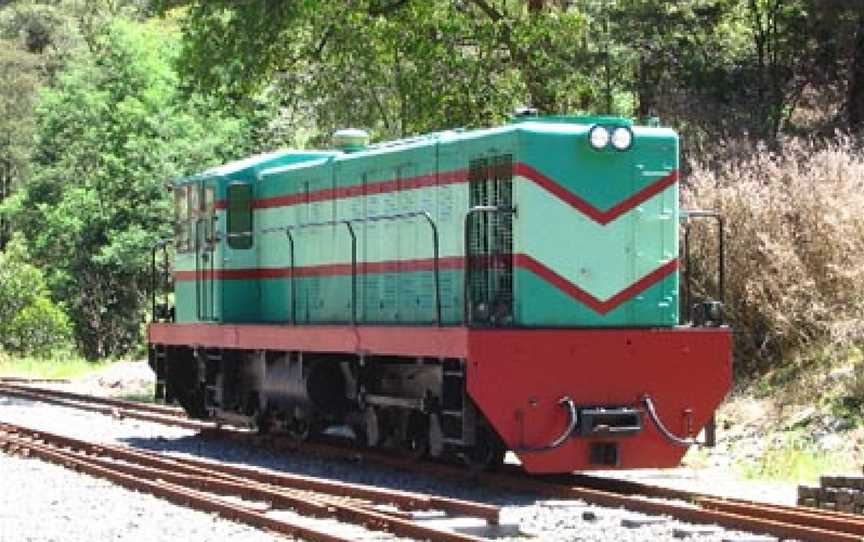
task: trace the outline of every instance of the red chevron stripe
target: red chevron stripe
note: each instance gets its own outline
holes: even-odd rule
[[[601,225],[605,225],[674,184],[678,179],[678,171],[675,170],[610,208],[604,211],[597,208],[545,175],[522,162],[515,164],[514,171],[518,174],[531,180],[549,192]]]
[[[513,254],[514,266],[530,271],[566,294],[602,315],[610,311],[658,282],[678,269],[678,259],[671,260],[605,301],[601,301],[527,254]],[[212,273],[208,270],[203,272],[203,279],[230,280],[253,280],[291,277],[291,268],[248,268],[246,269],[217,269]],[[431,259],[393,261],[358,263],[357,272],[362,275],[367,274],[420,271],[433,271],[435,262]],[[314,266],[295,267],[295,277],[343,276],[352,274],[351,264],[329,264]],[[464,257],[447,257],[439,259],[439,269],[462,269],[464,265]],[[177,271],[174,275],[177,281],[196,281],[196,271]]]
[[[302,194],[291,194],[258,199],[252,205],[257,209],[291,206],[307,202],[322,202],[374,194],[389,193],[428,187],[464,183],[468,180],[468,170],[457,170],[434,175],[424,175],[396,180],[368,183],[365,187],[361,185],[331,189],[324,189]],[[518,162],[514,166],[514,173],[530,180],[601,225],[609,223],[674,184],[678,179],[678,171],[675,170],[610,208],[606,210],[599,209],[526,163]],[[220,200],[216,202],[216,209],[227,209],[227,201]]]
[[[664,264],[628,287],[605,301],[601,301],[544,265],[528,255],[522,254],[516,254],[514,259],[517,266],[532,272],[553,285],[563,292],[602,315],[608,313],[619,305],[647,289],[678,269],[678,260],[674,259]]]

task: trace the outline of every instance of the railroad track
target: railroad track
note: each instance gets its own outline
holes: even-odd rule
[[[21,377],[5,376],[7,377],[0,377],[0,383],[26,384],[39,383],[64,384],[70,383],[71,382],[67,379],[39,378]]]
[[[212,429],[218,427],[215,423],[189,419],[181,409],[175,407],[135,402],[112,398],[96,397],[60,390],[38,387],[23,383],[13,382],[0,378],[0,395],[42,402],[99,413],[117,418],[131,418],[190,429],[199,430]]]
[[[346,457],[393,468],[419,472],[435,477],[463,481],[470,475],[474,483],[515,491],[536,493],[551,498],[578,499],[598,506],[619,507],[638,513],[669,516],[688,523],[719,526],[729,529],[771,535],[779,538],[818,542],[861,542],[864,538],[864,516],[816,509],[800,506],[788,506],[730,498],[628,481],[581,474],[546,476],[528,476],[516,466],[507,465],[499,472],[466,472],[465,468],[430,462],[418,462],[387,453],[367,450],[348,450],[343,447],[317,443],[305,443],[300,446],[289,442],[284,448],[337,458]],[[254,443],[269,439],[250,433],[204,433]]]
[[[725,528],[767,534],[781,538],[821,542],[847,542],[864,540],[864,516],[798,506],[787,506],[714,496],[707,494],[667,488],[640,483],[580,474],[562,476],[528,477],[516,467],[506,468],[500,472],[468,472],[463,468],[432,462],[419,462],[384,452],[355,449],[319,443],[299,443],[244,431],[226,430],[210,423],[185,420],[208,437],[225,438],[250,444],[276,446],[293,451],[297,450],[321,456],[358,459],[383,466],[462,481],[470,476],[474,483],[511,490],[536,493],[551,498],[579,499],[591,504],[610,507],[621,507],[635,512],[665,515],[690,523],[719,525]],[[101,411],[106,408],[122,408],[131,417],[136,417],[136,403],[102,404],[103,399],[61,392],[63,396],[52,396],[55,391],[0,383],[0,394],[10,394],[20,397],[57,403],[77,408],[81,405],[89,406],[88,410]],[[175,412],[165,423],[184,419]],[[142,413],[150,421],[158,421],[150,418],[152,405],[147,405],[147,412]],[[98,403],[86,405],[92,399]]]
[[[448,514],[479,517],[492,524],[499,523],[500,508],[486,504],[433,495],[387,489],[224,464],[197,459],[181,458],[119,446],[84,441],[15,425],[0,422],[0,447],[3,451],[37,458],[108,480],[130,489],[146,492],[184,506],[210,512],[263,529],[316,542],[346,542],[356,540],[355,534],[345,537],[329,533],[322,527],[309,526],[306,522],[274,517],[270,513],[275,510],[292,510],[304,516],[324,517],[361,526],[369,530],[390,532],[394,535],[441,542],[481,542],[482,538],[427,526],[411,519],[411,513],[419,511],[441,511]]]

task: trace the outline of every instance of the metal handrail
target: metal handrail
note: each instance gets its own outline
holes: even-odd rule
[[[194,246],[195,254],[195,274],[196,296],[196,312],[197,320],[202,321],[201,299],[202,279],[200,260],[200,224],[205,218],[198,218],[195,222],[195,232],[194,230],[195,240]]]
[[[289,242],[289,254],[290,276],[291,307],[291,324],[296,324],[296,290],[294,277],[295,277],[294,243],[294,239],[290,228],[286,228],[286,235]]]
[[[289,246],[289,259],[291,286],[291,322],[296,324],[296,289],[294,280],[295,276],[295,241],[291,230],[307,229],[312,227],[331,226],[344,224],[347,228],[352,241],[351,255],[352,275],[352,324],[356,324],[357,320],[357,242],[353,224],[423,217],[430,226],[433,236],[433,277],[435,293],[435,318],[438,325],[442,324],[439,267],[439,235],[437,226],[431,214],[426,210],[384,215],[377,215],[363,218],[347,219],[286,225],[262,229],[257,232],[261,234],[285,231]]]
[[[211,226],[210,236],[210,240],[207,239],[207,232],[200,227],[201,223],[211,219],[211,217],[200,217],[195,222],[195,255],[196,309],[196,313],[198,321],[209,320],[215,320],[215,255],[213,250],[216,239],[215,232],[215,228]],[[202,309],[202,300],[205,286],[202,285],[205,279],[207,269],[202,269],[201,262],[201,249],[209,246],[210,255],[209,259],[210,269],[209,287],[210,291],[209,301],[210,315],[207,317]]]
[[[718,211],[708,210],[681,210],[681,219],[686,221],[684,227],[685,275],[685,301],[684,305],[689,312],[692,299],[692,283],[690,249],[690,219],[712,219],[717,223],[718,263],[718,300],[722,305],[725,301],[725,219]]]
[[[517,212],[516,207],[502,206],[483,205],[469,208],[465,214],[463,226],[463,236],[465,259],[464,268],[463,295],[463,318],[465,326],[469,326],[471,321],[470,314],[470,304],[469,295],[471,267],[469,247],[470,241],[470,231],[469,224],[472,217],[478,214],[510,214],[515,216]]]
[[[442,314],[440,288],[439,263],[439,234],[437,226],[432,215],[427,211],[423,210],[404,213],[398,213],[387,215],[377,215],[363,219],[357,219],[358,222],[373,222],[389,220],[395,220],[420,217],[424,218],[431,229],[433,238],[433,277],[435,296],[435,318],[436,324],[441,325],[442,321]]]
[[[151,275],[150,279],[151,295],[151,323],[156,322],[157,278],[156,280],[157,270],[157,252],[161,249],[163,253],[163,284],[167,284],[168,278],[168,255],[167,246],[174,243],[173,239],[165,238],[156,242],[151,249]],[[165,297],[164,299],[167,307],[168,301],[168,293],[166,288],[164,293]]]
[[[351,296],[352,314],[351,323],[355,325],[357,318],[357,280],[356,276],[357,256],[356,235],[350,220],[336,220],[330,221],[315,222],[296,224],[267,228],[258,231],[259,234],[271,233],[285,231],[289,244],[289,258],[291,289],[291,323],[296,325],[296,289],[294,281],[295,275],[295,266],[294,239],[291,231],[327,226],[345,225],[351,238],[351,256],[352,278]]]

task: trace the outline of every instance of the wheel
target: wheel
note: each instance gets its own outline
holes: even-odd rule
[[[371,405],[366,407],[363,420],[364,428],[365,442],[366,446],[373,448],[379,446],[381,435],[379,424],[379,418],[375,408]]]
[[[503,464],[504,457],[506,450],[499,438],[490,428],[484,426],[477,428],[476,441],[475,445],[462,451],[460,455],[461,459],[470,470],[479,471],[494,470]]]
[[[265,412],[256,417],[256,423],[257,431],[259,435],[265,435],[270,434],[273,430],[275,425],[275,421],[272,415],[269,411],[265,411]]]
[[[403,447],[407,454],[414,458],[419,459],[427,455],[429,448],[429,421],[427,416],[419,412],[412,412],[406,429]]]
[[[311,432],[311,425],[308,421],[296,419],[293,419],[286,427],[286,433],[290,439],[300,442],[304,442],[309,439]]]

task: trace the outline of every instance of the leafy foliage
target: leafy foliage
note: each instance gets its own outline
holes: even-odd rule
[[[93,38],[93,49],[82,51],[70,62],[53,87],[44,92],[38,110],[38,144],[34,153],[35,173],[19,197],[16,218],[22,230],[32,232],[29,240],[35,261],[49,270],[47,280],[56,298],[66,300],[78,340],[86,356],[99,357],[125,351],[137,343],[146,291],[149,247],[170,233],[171,204],[163,182],[245,152],[247,128],[245,121],[223,117],[203,100],[182,100],[177,94],[177,81],[170,63],[177,43],[154,24],[144,25],[118,18]]]
[[[0,77],[4,82],[0,95],[0,204],[16,190],[28,173],[31,148],[36,126],[33,115],[39,80],[38,65],[34,55],[14,48],[11,43],[0,40]],[[0,250],[6,244],[11,233],[8,220],[0,211]]]
[[[853,3],[836,0],[611,0],[543,1],[437,0],[426,2],[406,0],[235,2],[228,0],[162,0],[157,3],[165,13],[182,5],[184,37],[180,71],[193,88],[220,96],[235,105],[274,88],[296,124],[299,119],[319,140],[337,127],[360,124],[388,137],[461,125],[472,126],[497,122],[517,105],[532,105],[545,112],[603,112],[660,116],[682,128],[696,143],[746,133],[771,140],[782,130],[802,122],[796,110],[821,111],[827,98],[847,105],[850,124],[857,126],[864,117],[864,70],[849,70],[850,64],[864,66],[864,27],[864,17]],[[835,120],[823,114],[822,123]]]
[[[549,112],[573,106],[582,108],[594,93],[585,63],[593,59],[584,48],[585,19],[578,11],[528,12],[520,2],[429,2],[365,0],[361,1],[269,3],[265,2],[238,3],[221,0],[209,2],[162,2],[164,9],[185,3],[184,46],[180,59],[183,76],[195,90],[216,95],[236,105],[264,92],[277,96],[292,120],[303,124],[319,141],[337,128],[357,124],[373,129],[379,137],[385,138],[458,126],[475,126],[502,121],[516,106],[533,104]]]
[[[78,344],[89,358],[123,352],[138,343],[146,296],[148,253],[153,241],[169,234],[170,204],[162,183],[222,161],[283,145],[322,145],[336,128],[363,125],[381,139],[460,126],[480,126],[502,122],[516,106],[535,106],[542,112],[604,112],[634,116],[657,115],[683,133],[685,150],[700,158],[721,141],[748,139],[766,142],[748,150],[738,172],[720,167],[726,160],[721,152],[697,165],[690,195],[696,205],[742,210],[741,236],[760,240],[760,220],[776,221],[779,234],[738,254],[742,270],[755,260],[766,270],[787,256],[797,263],[784,269],[781,291],[743,281],[733,309],[742,326],[755,329],[761,341],[743,346],[750,351],[782,353],[838,332],[836,325],[807,321],[808,304],[787,299],[799,284],[815,284],[838,295],[816,297],[812,304],[823,318],[839,312],[853,319],[852,282],[825,282],[837,274],[817,266],[824,256],[797,246],[788,217],[802,217],[831,232],[833,223],[819,218],[819,206],[843,203],[829,199],[814,207],[799,203],[776,207],[773,214],[746,208],[754,193],[763,201],[787,185],[776,185],[750,170],[781,174],[788,165],[767,151],[781,148],[786,134],[832,134],[836,128],[860,129],[864,123],[864,13],[856,3],[840,0],[405,0],[15,0],[0,3],[0,243],[0,251],[13,230],[25,232],[33,264],[44,270],[46,290],[68,310]],[[14,333],[39,329],[36,301],[16,311],[18,321],[32,320]],[[796,176],[825,184],[821,175],[802,167],[809,158],[794,156]],[[705,287],[713,276],[706,262]]]
[[[68,318],[61,308],[54,304],[50,299],[43,275],[39,269],[27,262],[28,257],[22,236],[18,235],[8,244],[6,252],[0,253],[0,348],[30,354],[44,354],[52,350],[68,346],[71,339],[71,326]]]

